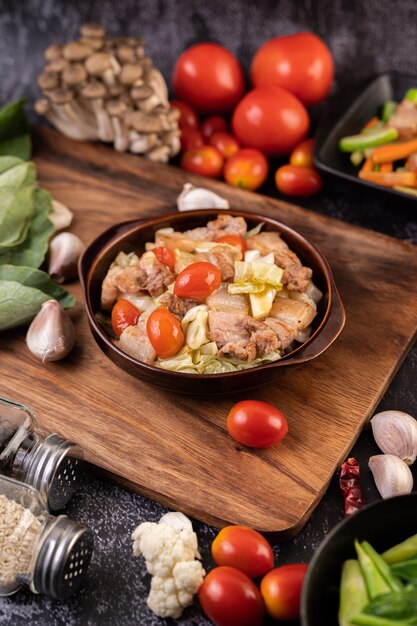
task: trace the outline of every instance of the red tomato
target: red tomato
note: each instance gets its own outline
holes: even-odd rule
[[[236,57],[223,46],[213,43],[202,43],[193,46],[181,54],[175,66],[173,78],[173,86],[176,96],[193,106],[198,112],[206,114],[215,113],[226,113],[232,109],[244,93],[244,78],[242,69]]]
[[[182,128],[180,137],[181,145],[181,151],[184,152],[191,150],[196,150],[204,146],[204,139],[202,134],[200,130],[192,128]]]
[[[272,549],[269,543],[259,532],[243,526],[229,526],[222,529],[213,542],[211,548],[213,558],[217,565],[226,565],[238,569],[251,578],[255,578],[264,574],[273,568],[274,564],[274,557]]]
[[[220,286],[222,280],[220,271],[217,267],[207,262],[196,262],[185,268],[177,277],[174,287],[174,294],[180,297],[188,298],[202,301]]]
[[[199,590],[199,601],[205,614],[218,626],[261,626],[264,618],[264,605],[259,591],[253,582],[242,572],[234,568],[223,566],[215,568],[208,573]]]
[[[113,330],[118,337],[120,336],[124,329],[130,326],[136,325],[141,313],[141,311],[128,300],[120,298],[113,307],[111,317],[112,326]]]
[[[148,337],[155,351],[160,358],[168,358],[174,356],[181,349],[184,344],[185,340],[181,325],[174,315],[164,307],[160,307],[151,313],[148,319],[146,328]]]
[[[198,174],[212,178],[219,178],[222,172],[223,166],[223,159],[220,153],[213,146],[203,146],[203,147],[185,152],[181,160],[181,167],[186,170],[196,174]]]
[[[323,41],[317,36],[311,33],[299,33],[294,35],[275,38],[267,42],[257,51],[251,66],[251,80],[254,87],[275,86],[287,89],[301,100],[306,106],[316,104],[327,96],[333,80],[334,70],[332,55]]]
[[[307,139],[299,144],[291,153],[289,161],[291,165],[295,166],[312,167],[313,165],[314,139]]]
[[[217,132],[228,132],[228,126],[226,121],[223,117],[216,115],[218,116],[212,116],[203,121],[201,127],[201,131],[205,139],[209,140],[212,135]]]
[[[275,407],[267,403],[254,400],[244,400],[234,405],[231,410],[227,418],[227,429],[230,435],[237,441],[243,445],[256,448],[265,448],[270,447],[283,439],[288,431],[288,425],[285,417],[282,412]]]
[[[268,163],[264,155],[258,150],[248,148],[242,149],[237,152],[229,159],[226,162],[224,170],[224,177],[227,183],[233,186],[239,187],[250,190],[256,190],[263,184],[267,177],[269,169]]]
[[[264,600],[267,611],[272,617],[278,620],[292,620],[300,618],[300,601],[303,582],[307,568],[307,564],[291,564],[281,566],[274,569],[264,576],[261,582],[261,593]]]
[[[170,101],[170,107],[180,110],[180,117],[178,123],[180,129],[189,128],[197,129],[199,125],[199,119],[197,113],[193,109],[193,108],[186,103],[178,100]]]
[[[163,247],[157,247],[152,250],[158,261],[166,266],[174,273],[175,267],[176,258],[174,250]]]
[[[262,87],[250,91],[239,103],[234,112],[232,120],[232,127],[237,139],[241,144],[258,149],[266,155],[275,156],[286,154],[292,150],[296,145],[304,139],[309,129],[309,119],[308,114],[302,103],[293,95],[286,90],[278,87]]]
[[[309,196],[319,192],[323,184],[322,180],[318,172],[314,168],[289,165],[285,165],[277,169],[275,176],[275,180],[278,190],[287,195],[294,196]]]
[[[216,132],[209,138],[209,143],[218,150],[225,159],[232,157],[239,149],[239,145],[235,138],[231,134],[224,132]]]
[[[239,235],[226,235],[216,239],[216,242],[228,244],[232,246],[236,247],[241,251],[242,255],[243,255],[246,250],[246,244],[244,238]]]

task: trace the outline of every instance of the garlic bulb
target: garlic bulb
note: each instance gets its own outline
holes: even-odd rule
[[[73,218],[73,213],[67,206],[60,202],[56,200],[52,199],[52,203],[53,211],[48,215],[49,219],[53,224],[55,226],[55,230],[58,231],[69,227],[72,222]]]
[[[184,186],[182,191],[177,200],[177,206],[179,211],[182,212],[208,208],[225,209],[229,209],[230,205],[228,201],[214,192],[208,189],[200,187],[195,187],[190,183],[186,183]]]
[[[396,456],[389,454],[375,455],[369,459],[369,467],[372,473],[378,490],[381,496],[385,499],[393,496],[410,493],[413,488],[413,477],[410,469],[406,463]]]
[[[34,355],[43,362],[60,360],[69,354],[74,345],[75,339],[75,332],[73,324],[69,316],[66,312],[56,300],[49,300],[42,304],[41,309],[32,322],[28,330],[26,337],[26,342],[29,349]]]
[[[75,234],[68,232],[63,232],[53,238],[50,243],[49,250],[50,255],[48,272],[54,281],[61,283],[77,276],[77,269],[78,259],[85,250],[85,246],[81,240]]]
[[[385,453],[395,455],[404,461],[409,465],[413,464],[417,455],[417,422],[412,416],[400,411],[393,411],[389,410],[376,414],[371,420],[371,424],[374,438],[379,448]]]

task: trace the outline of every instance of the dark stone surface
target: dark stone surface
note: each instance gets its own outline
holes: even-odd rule
[[[43,66],[42,50],[52,43],[76,38],[79,25],[86,21],[101,21],[112,34],[144,35],[148,51],[168,79],[171,74],[175,59],[185,47],[200,40],[214,40],[228,46],[240,59],[247,70],[255,48],[270,37],[311,29],[326,39],[334,55],[337,69],[335,92],[383,71],[393,71],[415,74],[415,43],[417,4],[411,0],[396,4],[385,0],[367,2],[338,0],[294,2],[290,0],[247,2],[236,0],[223,1],[115,0],[88,1],[42,0],[0,0],[0,101],[5,103],[26,93],[32,104],[37,95],[36,78]],[[79,491],[65,512],[91,526],[96,534],[96,549],[83,590],[67,603],[54,602],[22,590],[12,597],[0,600],[0,626],[97,626],[102,624],[114,626],[152,626],[174,623],[156,618],[145,606],[149,580],[142,562],[132,556],[130,535],[136,525],[145,520],[157,520],[166,511],[163,507],[87,474]],[[369,194],[335,181],[329,181],[320,196],[300,202],[308,208],[416,243],[417,239],[416,205]],[[274,546],[278,563],[308,561],[324,536],[341,518],[342,504],[335,476],[327,493],[303,531],[292,541]],[[384,397],[379,409],[395,408],[417,415],[415,384],[417,377],[417,349],[413,348]],[[368,502],[378,497],[367,463],[368,457],[377,451],[368,426],[352,452],[362,464],[364,489]],[[204,564],[209,569],[211,564],[209,548],[216,530],[196,522]],[[201,626],[209,624],[196,606],[185,612],[179,623],[189,626]],[[265,190],[278,196],[271,183]],[[306,475],[315,469],[306,468]]]

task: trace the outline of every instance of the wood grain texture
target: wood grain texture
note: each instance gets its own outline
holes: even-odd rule
[[[29,354],[24,344],[25,330],[18,330],[0,338],[2,348],[0,393],[27,404],[37,412],[43,427],[76,441],[83,447],[87,460],[124,485],[211,524],[241,523],[284,538],[294,536],[307,520],[327,486],[334,471],[348,453],[413,341],[417,328],[417,249],[407,244],[279,201],[204,180],[204,184],[226,196],[233,206],[269,215],[300,231],[323,251],[330,263],[347,312],[347,325],[333,347],[315,361],[291,371],[273,384],[251,392],[250,397],[276,404],[288,417],[289,435],[274,449],[256,451],[241,448],[226,434],[225,419],[231,404],[246,397],[241,393],[228,398],[180,396],[156,389],[123,373],[101,353],[91,336],[83,310],[78,283],[70,287],[79,300],[72,315],[77,329],[76,348],[68,360],[42,366]],[[185,181],[203,182],[173,167],[157,165],[131,155],[120,155],[106,147],[76,143],[46,129],[37,137],[35,158],[42,184],[76,213],[72,230],[87,242],[115,222],[171,211]]]

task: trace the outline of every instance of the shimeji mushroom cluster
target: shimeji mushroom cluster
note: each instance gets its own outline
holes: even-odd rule
[[[46,48],[45,57],[48,63],[37,81],[44,97],[35,103],[37,113],[44,116],[59,130],[70,138],[78,140],[100,140],[104,142],[113,142],[116,150],[141,154],[152,160],[165,162],[180,150],[178,121],[179,111],[169,107],[167,88],[163,76],[154,66],[150,57],[145,55],[143,40],[131,37],[107,38],[101,25],[87,24],[80,28],[81,38],[65,45],[56,44]]]

